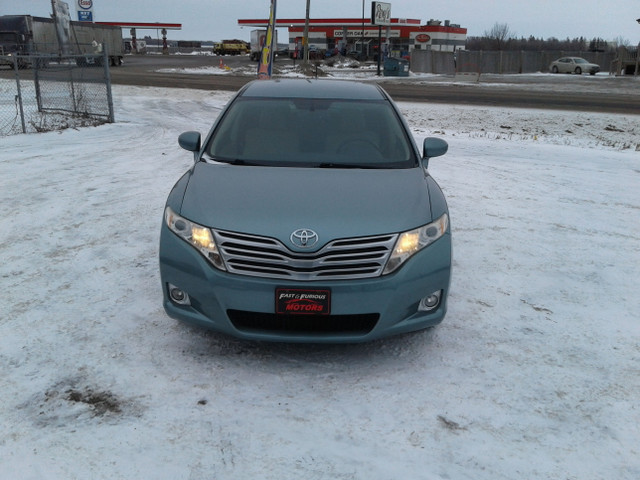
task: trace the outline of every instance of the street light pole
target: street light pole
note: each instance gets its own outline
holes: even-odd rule
[[[309,33],[309,28],[310,6],[310,0],[306,0],[306,10],[305,25],[303,35],[303,66],[307,66],[309,62],[309,43],[308,39]]]
[[[362,3],[362,30],[361,45],[360,60],[364,59],[364,48],[365,28],[365,0],[363,0]]]
[[[636,62],[635,67],[634,76],[638,76],[640,73],[640,42],[639,42],[637,47],[636,54]],[[636,21],[640,24],[640,19],[639,17]]]

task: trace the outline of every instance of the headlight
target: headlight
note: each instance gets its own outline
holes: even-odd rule
[[[391,273],[398,269],[404,263],[416,253],[437,240],[446,233],[448,226],[448,216],[446,213],[438,219],[431,223],[413,230],[401,233],[398,238],[392,253],[383,272],[383,275]]]
[[[217,268],[221,270],[226,270],[214,239],[211,229],[197,224],[186,219],[177,214],[168,206],[165,211],[165,221],[169,229],[198,250]]]

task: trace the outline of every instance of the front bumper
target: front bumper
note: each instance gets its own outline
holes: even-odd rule
[[[285,342],[332,343],[361,342],[417,330],[436,325],[442,321],[446,313],[451,267],[451,238],[449,233],[417,254],[392,275],[368,279],[301,282],[231,274],[215,269],[191,246],[176,236],[163,224],[160,243],[160,271],[164,297],[163,304],[168,315],[179,320],[244,339]],[[275,329],[267,322],[261,324],[262,319],[279,319],[276,310],[275,293],[277,288],[304,289],[329,289],[331,293],[331,313],[330,317],[301,315],[290,316]],[[419,311],[420,300],[436,291],[442,291],[439,305],[433,311]],[[169,294],[169,283],[187,293],[190,301],[188,305],[182,305],[172,300]],[[352,322],[355,318],[358,324],[366,318],[365,324],[353,329],[332,328],[331,325],[338,327],[344,322]],[[303,330],[295,327],[297,319],[306,326]]]

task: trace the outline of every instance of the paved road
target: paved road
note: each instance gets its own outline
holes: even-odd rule
[[[600,112],[640,114],[640,94],[597,94],[593,92],[561,92],[550,90],[529,90],[525,84],[519,87],[482,89],[474,88],[462,88],[458,85],[444,85],[430,86],[410,84],[385,84],[384,87],[395,100],[416,101],[428,101],[442,103],[509,107],[553,109]]]
[[[367,81],[374,81],[381,84],[395,100],[454,104],[556,109],[635,114],[640,114],[640,82],[634,77],[555,75],[482,75],[480,83],[461,83],[448,76],[426,76],[402,78],[377,77],[374,69]],[[116,84],[235,91],[256,77],[250,74],[255,64],[246,57],[223,57],[224,64],[230,67],[233,73],[222,75],[207,74],[205,69],[218,67],[221,58],[213,56],[173,55],[167,56],[149,55],[145,56],[126,56],[124,66],[111,68],[112,83]],[[291,66],[291,60],[278,57],[276,65],[282,67]],[[185,69],[203,69],[203,74],[181,73]],[[0,76],[8,78],[9,71],[1,71]]]
[[[126,56],[123,66],[111,68],[112,83],[117,84],[210,90],[225,90],[236,91],[256,77],[229,74],[225,75],[197,74],[192,73],[186,74],[170,71],[163,72],[158,70],[166,70],[199,69],[218,66],[220,57],[187,55],[170,56],[147,55],[149,56]],[[224,64],[232,68],[248,66],[250,61],[247,57],[224,57]]]
[[[374,70],[371,80],[381,83],[395,100],[457,104],[556,109],[639,114],[640,110],[640,86],[635,77],[599,77],[567,75],[482,75],[481,80],[482,88],[475,84],[456,83],[452,77],[433,76],[426,79],[412,77],[405,79],[377,77]],[[248,75],[235,75],[187,74],[169,71],[161,72],[157,70],[215,67],[219,65],[220,57],[206,56],[184,56],[129,56],[122,67],[112,69],[112,83],[122,84],[235,91],[256,77]],[[251,64],[247,57],[224,57],[224,63],[234,71],[240,69],[250,70]],[[290,64],[291,60],[278,58],[276,65],[284,66]]]

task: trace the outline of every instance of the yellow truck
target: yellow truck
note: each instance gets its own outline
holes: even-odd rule
[[[214,43],[213,49],[213,53],[217,55],[232,55],[247,54],[249,51],[249,44],[241,40],[234,39],[232,40],[223,40],[219,42]]]

